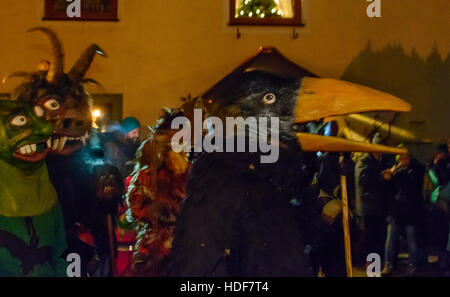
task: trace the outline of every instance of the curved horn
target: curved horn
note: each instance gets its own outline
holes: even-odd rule
[[[31,80],[32,79],[32,75],[30,73],[23,71],[16,71],[18,72],[14,72],[6,76],[2,79],[2,84],[5,84],[7,80],[11,79],[9,78],[19,77],[23,77],[27,79],[27,80]]]
[[[105,57],[106,57],[106,55],[102,49],[97,45],[96,44],[92,44],[85,50],[73,66],[68,74],[68,75],[72,80],[77,81],[81,81],[83,77],[89,68],[94,58],[95,54],[99,54]]]
[[[103,85],[96,80],[90,78],[86,78],[84,79],[80,82],[84,84],[85,83],[93,85],[98,86],[101,88],[103,88]]]
[[[28,30],[28,32],[32,32],[37,31],[44,33],[49,39],[51,44],[51,54],[49,67],[46,78],[47,81],[52,84],[56,84],[62,76],[64,69],[64,52],[62,44],[57,36],[54,32],[49,29],[42,27],[35,27]]]
[[[90,78],[85,78],[80,82],[83,84],[88,84],[99,87],[101,90],[105,90],[104,89],[103,85],[94,79]]]

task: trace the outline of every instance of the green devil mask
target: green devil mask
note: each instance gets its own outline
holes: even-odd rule
[[[17,217],[41,215],[49,211],[55,204],[57,200],[56,193],[50,181],[44,159],[48,151],[47,143],[53,133],[53,125],[45,119],[44,111],[40,106],[18,101],[0,100],[0,215],[10,217]]]
[[[53,125],[44,118],[44,110],[39,106],[33,106],[27,103],[16,101],[4,100],[0,100],[0,159],[10,164],[23,170],[35,170],[42,166],[46,154],[48,150],[47,143],[53,132]]]

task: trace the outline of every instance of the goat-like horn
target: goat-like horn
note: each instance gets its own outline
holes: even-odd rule
[[[47,73],[46,80],[52,84],[56,84],[60,79],[63,73],[64,69],[64,52],[62,44],[57,36],[54,32],[47,28],[41,27],[35,27],[28,30],[28,32],[32,32],[37,31],[44,33],[48,38],[51,44],[51,52],[49,68]]]
[[[92,44],[84,51],[77,61],[73,66],[68,74],[69,78],[70,78],[75,81],[81,81],[83,77],[86,73],[90,66],[94,58],[95,54],[99,54],[105,57],[106,57],[106,55],[102,49],[97,45],[96,44]]]
[[[96,79],[89,78],[85,78],[80,82],[83,84],[89,84],[93,86],[96,86],[102,90],[104,90],[105,89],[102,84],[95,80]]]
[[[5,84],[7,80],[8,80],[15,77],[23,77],[27,79],[27,80],[31,80],[32,79],[32,75],[30,73],[23,71],[16,71],[18,72],[14,72],[6,76],[2,79],[2,84]]]
[[[90,78],[86,78],[81,81],[84,84],[89,84],[101,87],[102,89],[103,87],[103,85],[101,83],[94,79]]]

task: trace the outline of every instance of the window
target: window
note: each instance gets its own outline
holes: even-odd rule
[[[281,26],[303,26],[301,18],[301,0],[230,0],[230,25],[258,25]]]
[[[81,1],[81,17],[77,17],[69,18],[67,14],[67,6],[72,3],[65,0],[45,0],[45,13],[44,20],[62,20],[85,21],[118,21],[117,14],[117,6],[118,8],[117,0],[85,0]]]
[[[123,116],[122,108],[123,98],[122,94],[92,94],[93,99],[94,103],[92,111],[98,110],[99,114],[96,118],[96,123],[100,128],[102,130],[116,122],[121,121]]]

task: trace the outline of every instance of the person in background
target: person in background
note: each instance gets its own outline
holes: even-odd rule
[[[450,162],[448,146],[445,142],[437,146],[433,159],[428,163],[427,170],[425,177],[425,183],[424,187],[429,209],[428,233],[430,245],[437,249],[439,257],[439,266],[448,272],[450,268],[450,228],[449,224],[450,216],[449,211],[450,195],[449,191],[450,171]]]
[[[441,193],[444,188],[448,183],[450,179],[450,161],[448,147],[449,146],[445,143],[442,144],[440,144],[436,147],[436,151],[432,160],[428,165],[427,175],[430,181],[434,187],[430,197],[431,202],[436,203]]]
[[[382,177],[382,172],[391,166],[386,156],[379,153],[365,153],[358,161],[355,167],[355,211],[359,221],[359,228],[361,233],[360,238],[358,257],[365,263],[368,255],[372,253],[377,253],[382,258],[384,254],[384,248],[386,229],[387,200],[389,193],[389,182]],[[377,132],[370,141],[374,144],[380,144],[382,141],[381,135]]]
[[[318,198],[324,206],[324,210],[322,213],[322,218],[329,226],[326,232],[322,235],[320,245],[318,249],[318,262],[322,269],[322,273],[327,277],[346,277],[345,248],[341,214],[342,210],[340,182],[340,178],[341,170],[340,166],[339,153],[331,152],[325,152],[319,156],[318,161],[319,169],[316,176],[317,180],[317,184],[319,189]],[[331,122],[325,127],[324,136],[337,136],[338,127],[335,122]]]
[[[131,174],[134,168],[134,164],[127,164],[131,161],[134,160],[136,151],[140,144],[140,123],[135,117],[127,117],[121,122],[119,129],[111,133],[109,139],[105,142],[104,147],[105,159],[116,166],[119,170],[123,178],[125,178]]]
[[[385,245],[385,264],[381,275],[386,276],[391,275],[396,265],[399,249],[400,233],[405,230],[409,256],[409,265],[407,271],[407,276],[413,276],[418,265],[418,229],[424,222],[424,215],[422,199],[423,178],[425,170],[424,166],[415,159],[411,158],[409,154],[396,155],[396,163],[393,167],[382,172],[383,178],[388,181],[392,181],[394,194],[388,204],[388,218],[387,237]]]

